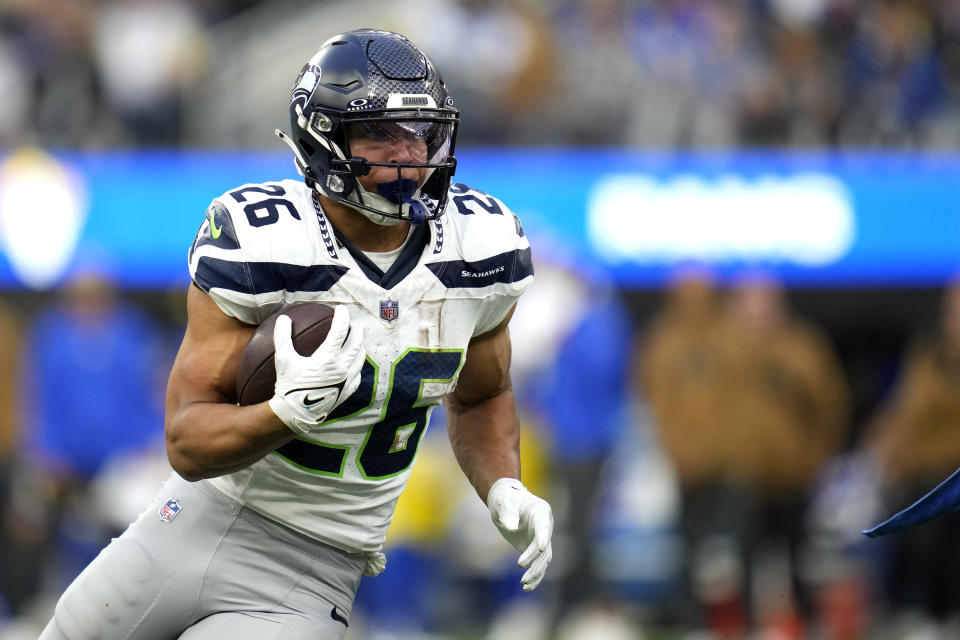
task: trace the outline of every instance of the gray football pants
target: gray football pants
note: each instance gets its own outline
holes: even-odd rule
[[[311,539],[235,503],[204,481],[190,484],[174,473],[150,506],[120,537],[113,540],[64,592],[40,640],[118,640],[122,639],[241,640],[337,640],[343,638],[364,563],[362,555],[347,553]],[[181,507],[169,521],[161,517],[161,510],[170,518],[171,510],[163,507],[172,498]]]

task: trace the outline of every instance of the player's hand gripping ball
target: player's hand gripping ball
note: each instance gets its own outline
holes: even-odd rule
[[[236,387],[238,401],[242,405],[256,404],[268,400],[273,411],[295,432],[302,434],[323,421],[330,412],[354,392],[359,384],[361,370],[366,354],[362,345],[362,331],[351,331],[347,307],[334,308],[318,303],[299,303],[286,308],[268,318],[258,327],[242,355],[238,368]]]
[[[276,378],[274,339],[274,330],[277,319],[281,314],[290,317],[293,325],[292,334],[292,344],[300,355],[309,356],[321,345],[328,334],[334,313],[333,307],[324,304],[307,302],[292,305],[270,316],[259,325],[250,340],[243,353],[237,370],[236,391],[239,405],[248,405],[257,404],[268,400],[274,395]]]

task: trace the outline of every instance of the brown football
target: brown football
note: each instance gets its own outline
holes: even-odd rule
[[[236,382],[236,396],[240,405],[253,405],[268,400],[273,396],[276,380],[275,355],[273,336],[276,319],[281,315],[288,315],[292,321],[292,342],[297,352],[304,356],[309,356],[320,346],[328,334],[334,311],[333,307],[321,303],[311,302],[292,304],[271,315],[258,326],[243,353],[238,366]]]

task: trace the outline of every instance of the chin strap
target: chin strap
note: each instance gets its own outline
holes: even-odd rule
[[[414,224],[421,224],[425,222],[428,213],[426,207],[418,200],[405,196],[404,200],[409,206],[409,210],[412,217],[411,222]]]

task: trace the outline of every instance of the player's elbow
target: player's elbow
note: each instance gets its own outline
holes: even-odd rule
[[[201,465],[197,464],[188,453],[187,445],[177,429],[168,424],[165,433],[165,446],[168,461],[175,472],[190,483],[209,477],[209,474],[205,473]]]
[[[203,469],[197,465],[191,463],[181,458],[168,454],[168,459],[175,472],[185,480],[189,482],[194,482],[208,478],[210,474],[204,473]]]
[[[167,449],[167,458],[171,466],[176,473],[189,482],[194,482],[208,477],[210,475],[205,473],[201,466],[193,462],[186,456],[175,448],[171,447],[168,440]]]

